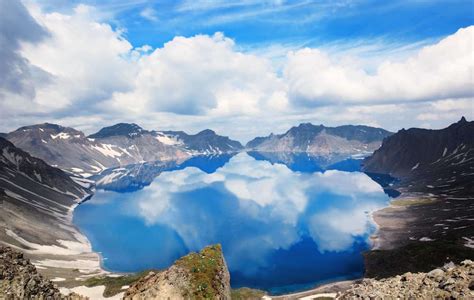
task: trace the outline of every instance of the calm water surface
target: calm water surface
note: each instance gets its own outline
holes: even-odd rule
[[[317,161],[309,162],[307,157],[270,157],[256,153],[241,153],[235,156],[202,158],[169,168],[161,173],[147,186],[127,192],[99,190],[91,200],[79,206],[74,212],[74,222],[84,232],[91,242],[94,250],[103,254],[105,269],[125,272],[168,267],[178,258],[192,251],[197,251],[210,244],[221,243],[231,275],[231,283],[233,287],[245,286],[264,289],[274,293],[285,293],[309,288],[321,282],[362,276],[364,270],[362,252],[370,247],[368,238],[375,228],[369,217],[370,212],[387,205],[389,199],[380,186],[363,173],[355,171],[359,166],[357,161],[347,160],[321,168]]]

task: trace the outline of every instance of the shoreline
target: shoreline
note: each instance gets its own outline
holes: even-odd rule
[[[326,283],[316,284],[315,287],[310,289],[292,293],[280,295],[267,295],[262,298],[264,299],[298,299],[308,297],[336,297],[337,292],[342,292],[348,289],[351,285],[361,281],[367,277],[365,275],[361,277],[349,280],[338,280]],[[386,240],[384,237],[383,241],[380,237],[380,233],[384,225],[382,220],[378,218],[378,214],[388,209],[394,208],[392,201],[395,199],[402,199],[409,196],[403,193],[398,196],[399,197],[393,198],[391,196],[387,206],[380,208],[369,213],[369,218],[375,226],[375,231],[369,236],[369,240],[372,244],[369,250],[365,252],[369,252],[383,248],[381,245]],[[364,273],[366,270],[366,262],[364,262]]]

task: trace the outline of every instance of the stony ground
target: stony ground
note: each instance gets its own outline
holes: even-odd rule
[[[0,299],[61,299],[76,300],[84,299],[78,295],[73,295],[65,296],[60,293],[58,287],[38,273],[35,266],[30,263],[29,259],[26,259],[21,252],[13,250],[9,247],[0,247]]]
[[[381,278],[398,275],[408,272],[427,272],[448,262],[452,261],[457,264],[466,259],[472,259],[474,255],[474,244],[470,242],[474,237],[474,198],[466,198],[462,200],[447,199],[446,196],[420,193],[408,193],[404,192],[401,197],[395,199],[390,206],[374,213],[374,220],[379,226],[377,233],[374,237],[375,245],[374,249],[365,253],[366,277],[373,278]]]
[[[460,265],[448,264],[441,268],[435,269],[427,273],[407,273],[393,277],[381,280],[365,279],[360,283],[352,286],[344,293],[338,295],[337,299],[437,299],[474,299],[474,262],[470,260],[465,260]]]

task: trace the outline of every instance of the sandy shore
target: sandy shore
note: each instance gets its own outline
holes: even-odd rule
[[[278,296],[264,296],[263,299],[279,299],[283,300],[298,299],[313,299],[319,297],[327,297],[334,298],[338,292],[347,290],[351,285],[359,281],[360,280],[347,280],[345,281],[339,281],[322,285],[309,290],[295,293],[282,295]]]

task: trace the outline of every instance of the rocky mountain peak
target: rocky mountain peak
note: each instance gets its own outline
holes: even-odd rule
[[[297,126],[293,127],[289,130],[288,130],[287,134],[289,133],[293,133],[312,132],[314,133],[319,132],[323,129],[326,128],[322,125],[312,125],[314,124],[307,122],[309,123],[302,123]]]
[[[202,132],[197,133],[197,135],[202,135],[200,136],[207,135],[216,135],[216,132],[210,129],[206,129],[204,130],[200,131]]]
[[[146,276],[135,283],[125,292],[124,299],[231,299],[230,294],[230,276],[222,251],[221,246],[219,245],[208,246],[198,253],[191,253],[179,259],[168,269],[158,273],[151,272]]]
[[[471,163],[469,157],[474,146],[474,121],[469,122],[464,118],[443,129],[436,130],[416,128],[404,129],[385,139],[380,149],[374,152],[372,156],[367,158],[364,162],[364,170],[375,173],[391,174],[396,177],[411,177],[422,172],[426,172],[435,174],[434,168],[448,169],[459,164],[467,168]]]
[[[474,122],[470,121],[472,122],[467,121],[465,117],[463,115],[462,117],[458,122],[451,124],[451,126],[457,128],[461,128],[467,126],[471,126],[469,125]]]
[[[50,123],[43,123],[39,124],[21,127],[11,133],[7,134],[8,139],[15,139],[27,138],[33,141],[37,140],[38,143],[41,140],[53,140],[57,139],[62,140],[81,139],[85,137],[84,133],[73,128]]]
[[[44,123],[32,125],[20,127],[17,131],[22,131],[39,130],[41,129],[56,132],[60,132],[64,130],[66,128],[62,126],[57,124],[47,123],[48,122]]]
[[[92,138],[106,138],[116,136],[127,136],[132,138],[150,132],[146,130],[134,123],[119,123],[114,125],[100,129],[97,133],[92,134],[87,137]]]
[[[310,123],[302,123],[297,126],[291,128],[285,133],[276,135],[272,135],[265,137],[258,137],[248,142],[246,146],[247,148],[262,152],[303,152],[326,156],[335,154],[356,155],[364,155],[371,152],[379,147],[383,139],[393,133],[380,128],[358,125],[347,125],[335,127],[327,127],[323,125],[314,125]]]

